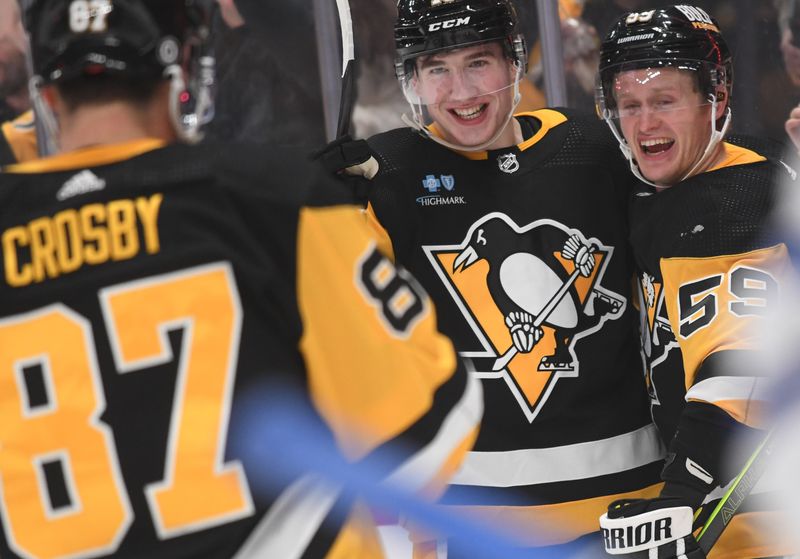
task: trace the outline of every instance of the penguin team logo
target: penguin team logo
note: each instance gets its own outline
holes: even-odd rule
[[[638,283],[638,290],[641,342],[641,349],[646,365],[646,382],[652,405],[660,405],[654,378],[654,368],[665,360],[671,349],[679,345],[672,330],[664,305],[664,294],[662,284],[656,281],[655,277],[643,272]]]
[[[575,350],[578,341],[600,330],[606,321],[618,319],[625,310],[626,298],[601,287],[604,274],[615,249],[553,220],[542,219],[521,227],[505,214],[495,212],[485,216],[472,225],[461,244],[423,246],[426,255],[463,314],[478,340],[474,350],[463,351],[462,355],[473,359],[477,377],[485,379],[496,379],[507,384],[530,423],[538,416],[560,378],[579,377],[580,363]]]

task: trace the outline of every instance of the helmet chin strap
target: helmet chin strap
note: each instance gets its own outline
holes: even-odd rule
[[[706,164],[713,150],[718,143],[722,141],[730,124],[731,118],[731,112],[730,107],[726,107],[725,121],[719,130],[717,129],[715,116],[718,101],[713,94],[710,97],[712,107],[710,119],[711,127],[709,139],[702,156],[683,177],[680,182],[681,182],[694,175],[698,168]],[[664,188],[664,185],[658,185],[650,181],[644,177],[635,161],[631,148],[618,129],[613,123],[611,118],[604,118],[612,133],[618,142],[620,149],[627,160],[628,160],[631,171],[638,179],[647,184],[656,188]]]
[[[407,98],[412,110],[412,115],[411,119],[405,112],[401,117],[401,120],[410,127],[416,130],[424,136],[452,150],[470,152],[475,152],[484,150],[495,143],[508,126],[512,119],[516,108],[521,100],[521,95],[519,86],[522,75],[522,65],[515,61],[516,74],[513,86],[514,90],[514,96],[512,104],[504,123],[490,139],[476,146],[464,146],[455,144],[431,133],[430,129],[422,123],[422,102],[419,103],[419,109],[411,100]]]
[[[685,180],[693,175],[697,169],[706,164],[713,150],[719,142],[723,139],[731,120],[731,112],[730,107],[726,107],[725,112],[725,120],[721,128],[717,131],[715,118],[718,102],[716,96],[712,93],[710,96],[711,105],[712,105],[710,118],[711,124],[710,137],[702,157],[694,165],[681,180]]]

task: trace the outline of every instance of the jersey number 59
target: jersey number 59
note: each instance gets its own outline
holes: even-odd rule
[[[681,285],[678,292],[678,304],[680,327],[679,333],[682,338],[688,338],[701,329],[711,324],[719,315],[719,299],[723,298],[728,301],[727,306],[730,313],[737,317],[765,315],[776,302],[778,295],[778,283],[770,274],[755,268],[741,266],[735,268],[727,274],[714,275]],[[727,276],[726,291],[722,287],[723,281]]]

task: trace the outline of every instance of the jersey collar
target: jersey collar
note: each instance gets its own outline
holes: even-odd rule
[[[515,118],[526,117],[532,117],[540,122],[540,127],[534,135],[520,143],[516,147],[520,152],[524,151],[537,143],[553,128],[567,120],[566,116],[559,112],[551,109],[542,109],[536,111],[519,113],[514,115]],[[489,157],[489,151],[466,151],[454,150],[459,154],[468,159],[473,160],[487,160]],[[432,135],[442,137],[435,123],[428,127]],[[492,150],[496,152],[500,150]]]
[[[164,147],[165,141],[152,138],[144,138],[116,144],[92,146],[73,151],[44,158],[7,166],[3,168],[3,173],[26,174],[67,171],[81,168],[103,166],[125,160]]]
[[[723,142],[724,156],[718,164],[705,171],[706,173],[711,172],[725,168],[734,166],[766,161],[765,157],[751,150],[725,142]]]

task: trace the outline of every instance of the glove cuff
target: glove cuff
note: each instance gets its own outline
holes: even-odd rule
[[[692,533],[693,512],[691,508],[686,506],[659,509],[629,517],[609,519],[607,513],[602,515],[600,519],[600,526],[602,530],[606,552],[612,555],[628,554],[658,547],[667,543],[686,537]]]

